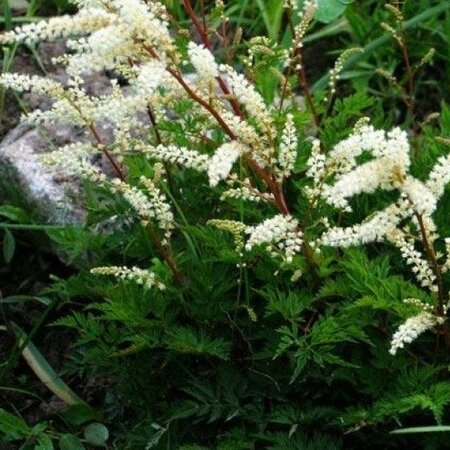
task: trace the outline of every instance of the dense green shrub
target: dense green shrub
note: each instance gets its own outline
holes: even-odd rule
[[[429,6],[412,25],[393,4],[382,18],[407,67],[405,77],[394,78],[398,61],[379,73],[398,97],[375,95],[374,73],[340,85],[339,80],[349,60],[355,64],[364,52],[350,48],[338,58],[328,80],[319,81],[314,92],[307,79],[303,41],[317,9],[309,2],[298,10],[294,3],[285,1],[282,17],[290,31],[288,45],[256,36],[243,46],[236,35],[221,56],[228,64],[218,65],[211,51],[216,40],[224,47],[229,36],[208,29],[186,0],[184,9],[201,44],[195,44],[184,30],[177,30],[161,4],[136,0],[76,0],[81,12],[17,30],[0,36],[2,44],[70,37],[65,62],[70,79],[65,85],[46,78],[3,73],[0,84],[21,92],[29,90],[50,96],[54,102],[50,111],[33,111],[27,118],[38,126],[47,121],[67,121],[85,129],[90,139],[60,148],[44,159],[83,179],[88,220],[84,227],[67,227],[46,232],[76,269],[70,278],[56,280],[47,293],[57,303],[59,315],[49,326],[72,331],[73,341],[62,377],[74,381],[82,401],[63,384],[56,393],[72,406],[56,420],[32,426],[12,412],[0,411],[0,430],[7,441],[25,441],[24,448],[79,448],[85,443],[119,449],[169,448],[272,449],[443,448],[446,434],[390,435],[397,428],[446,424],[450,399],[447,312],[450,258],[449,194],[450,162],[446,137],[450,131],[450,111],[444,103],[440,117],[426,119],[417,99],[418,78],[433,56],[429,49],[418,55],[408,53],[405,29],[444,12],[446,6]],[[110,95],[94,99],[83,90],[82,74],[91,70],[108,70],[112,75]],[[40,364],[45,364],[20,329],[10,328]],[[97,129],[105,120],[114,123],[114,135],[108,141]],[[223,7],[218,1],[210,20],[226,23]],[[102,156],[114,175],[105,175],[95,163]],[[357,9],[348,9],[349,21],[356,21]],[[233,67],[242,67],[246,77]]]

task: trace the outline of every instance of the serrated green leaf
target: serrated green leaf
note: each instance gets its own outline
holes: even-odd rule
[[[89,444],[100,447],[105,445],[109,437],[109,432],[106,426],[100,423],[93,423],[84,428],[84,437]]]
[[[4,259],[7,264],[10,263],[14,256],[15,252],[16,245],[14,236],[13,235],[8,229],[5,229],[4,233],[3,248],[3,253]]]

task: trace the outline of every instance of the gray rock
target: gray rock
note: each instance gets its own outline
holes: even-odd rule
[[[13,186],[28,207],[36,211],[38,216],[46,223],[59,224],[70,224],[81,223],[85,217],[85,213],[80,203],[78,204],[74,199],[79,197],[79,184],[65,175],[62,171],[43,165],[39,156],[49,150],[43,137],[35,130],[30,130],[26,124],[22,124],[9,133],[0,147],[0,193],[6,194]]]
[[[35,129],[25,121],[10,129],[0,144],[0,202],[4,202],[12,191],[22,199],[25,206],[33,210],[44,223],[57,224],[75,224],[82,223],[86,215],[83,206],[82,195],[78,181],[68,176],[64,171],[44,165],[40,159],[42,155],[64,145],[88,139],[83,129],[71,125],[57,124],[48,124]],[[46,69],[48,77],[64,84],[68,80],[63,68],[53,66],[52,58],[62,55],[66,50],[65,42],[39,43],[38,52],[42,66]],[[111,82],[105,73],[94,73],[84,76],[86,93],[95,96],[108,95],[111,91]],[[51,108],[52,102],[48,97],[27,94],[23,96],[28,110],[40,109],[45,110]],[[39,70],[30,61],[29,56],[23,55],[23,61],[11,70],[15,72],[33,74],[39,74]],[[113,135],[112,123],[98,124],[98,131],[104,142],[110,142]],[[100,157],[98,163],[100,167],[105,166],[106,173],[109,169]],[[12,111],[16,113],[19,109],[17,103]]]

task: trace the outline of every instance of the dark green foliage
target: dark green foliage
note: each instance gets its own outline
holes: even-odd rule
[[[39,239],[50,238],[69,266],[46,282],[44,306],[55,305],[55,311],[38,317],[37,336],[59,336],[68,333],[70,344],[59,371],[91,406],[76,405],[43,421],[26,417],[27,409],[9,402],[0,412],[0,440],[25,443],[22,449],[51,449],[54,442],[62,450],[77,450],[89,445],[103,446],[107,440],[110,449],[252,450],[417,449],[447,449],[448,434],[390,435],[392,429],[450,423],[449,343],[429,332],[393,358],[388,352],[392,332],[411,315],[411,308],[402,301],[413,297],[431,305],[433,299],[418,286],[395,250],[385,244],[343,251],[324,249],[313,269],[302,255],[284,265],[259,248],[245,255],[244,267],[230,235],[206,224],[213,217],[226,217],[254,224],[266,217],[271,206],[253,206],[234,199],[219,203],[219,194],[206,190],[206,176],[174,166],[163,189],[174,207],[176,226],[172,243],[182,281],[176,283],[143,226],[131,218],[129,205],[119,197],[89,184],[85,186],[89,215],[85,227],[49,228]],[[403,63],[399,51],[392,43],[377,48],[344,73],[336,98],[325,104],[323,90],[313,94],[322,120],[317,132],[326,150],[347,136],[360,118],[370,116],[375,127],[409,126],[413,120],[418,124],[412,173],[423,180],[438,157],[449,151],[436,137],[450,135],[448,80],[450,11],[446,12],[407,32],[412,61],[417,64],[431,46],[437,47],[435,67],[425,67],[416,80],[416,118],[407,117],[403,89],[391,85],[374,71],[380,67],[396,75],[401,86],[405,84]],[[272,55],[252,74],[266,100],[276,98],[276,70],[280,69],[280,50],[289,41],[290,31],[279,14],[279,2],[242,1],[226,5],[233,25],[245,26],[245,35],[266,32],[273,38],[284,36]],[[306,162],[311,149],[310,137],[300,138],[295,173],[286,183],[286,197],[295,215],[301,218],[307,240],[316,238],[321,216],[330,216],[344,225],[357,222],[391,200],[391,192],[359,197],[354,202],[355,212],[341,217],[323,208],[310,209],[304,194]],[[339,8],[343,32],[327,34],[322,44],[329,49],[370,45],[382,32],[378,23],[390,20],[382,2],[366,1]],[[151,269],[168,286],[165,291],[147,290],[139,285],[90,274],[90,268],[103,265],[134,266]],[[175,137],[172,143],[182,146],[189,144],[188,134],[202,131],[202,116],[185,121],[161,120],[158,124],[159,132]],[[131,185],[143,174],[152,176],[152,164],[131,154],[124,157]],[[15,231],[7,226],[1,231],[4,265],[12,264],[18,256]],[[443,236],[450,236],[450,192],[445,193],[435,219]],[[1,206],[0,215],[8,223],[27,224],[29,219],[21,209]],[[405,16],[412,17],[439,4],[432,0],[405,3]],[[294,110],[295,122],[303,137],[311,133],[311,113]],[[193,107],[189,100],[169,105],[181,117]],[[179,2],[167,2],[181,24],[187,24]],[[441,110],[439,119],[426,121],[427,114]],[[212,151],[204,142],[198,144],[201,150]],[[55,2],[63,10],[66,2]],[[14,348],[16,361],[21,352]],[[319,67],[322,76],[328,67]],[[221,14],[211,15],[216,22]]]

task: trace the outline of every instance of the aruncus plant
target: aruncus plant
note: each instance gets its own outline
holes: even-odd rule
[[[437,329],[445,323],[449,294],[442,275],[450,268],[450,246],[438,233],[432,218],[450,178],[450,156],[440,157],[424,183],[410,174],[410,148],[406,133],[397,128],[387,132],[376,130],[364,120],[359,122],[351,136],[326,152],[319,140],[314,140],[307,172],[310,181],[305,191],[313,209],[323,202],[345,213],[351,211],[350,199],[362,193],[369,194],[379,189],[397,192],[399,197],[390,205],[374,213],[363,222],[349,227],[341,227],[329,217],[323,218],[326,228],[309,229],[306,234],[302,215],[294,216],[285,196],[285,183],[294,171],[298,148],[298,134],[292,114],[275,105],[267,104],[252,82],[230,65],[217,63],[205,26],[195,16],[188,0],[184,3],[201,42],[179,38],[171,29],[170,18],[164,6],[159,2],[135,0],[72,0],[79,8],[79,13],[24,26],[0,36],[0,44],[25,43],[66,38],[69,51],[58,61],[65,65],[70,80],[64,85],[48,79],[3,73],[0,83],[7,88],[46,94],[54,100],[50,110],[31,112],[26,119],[36,124],[48,121],[65,121],[84,127],[92,142],[64,146],[45,158],[47,163],[63,166],[70,173],[90,181],[125,200],[154,243],[160,258],[171,271],[174,281],[185,290],[186,283],[170,241],[177,228],[172,201],[164,190],[172,172],[182,169],[198,171],[211,189],[220,190],[222,200],[237,199],[243,202],[255,202],[266,217],[258,224],[245,224],[230,217],[211,217],[211,224],[233,232],[238,252],[249,252],[260,245],[283,265],[295,264],[295,257],[304,257],[311,272],[316,270],[321,246],[342,247],[387,241],[398,247],[406,265],[410,266],[418,281],[430,294],[430,303],[406,300],[421,311],[402,325],[394,336],[390,352],[394,353],[426,330]],[[302,84],[307,84],[301,54],[302,40],[312,19],[315,6],[313,2],[306,2],[298,24],[294,28],[292,49],[284,55],[288,73],[300,70]],[[125,95],[116,79],[111,80],[111,93],[101,97],[91,97],[83,88],[83,74],[100,70],[111,70],[132,89]],[[150,269],[119,267],[95,267],[91,273],[117,277],[162,290],[164,285]],[[152,163],[153,171],[134,180],[128,177],[127,161],[128,157],[140,157]],[[167,112],[182,104],[189,105],[184,114],[177,117],[178,133],[159,126],[167,120]],[[92,155],[104,154],[115,175],[109,178],[91,163]],[[114,135],[111,142],[104,142],[97,125],[106,120],[114,123]],[[142,132],[143,124],[138,119],[139,112],[147,114],[151,125],[147,134]],[[307,99],[315,121],[319,121],[312,97],[308,94]],[[285,79],[280,87],[282,103],[289,90]],[[185,75],[194,70],[195,78]]]

